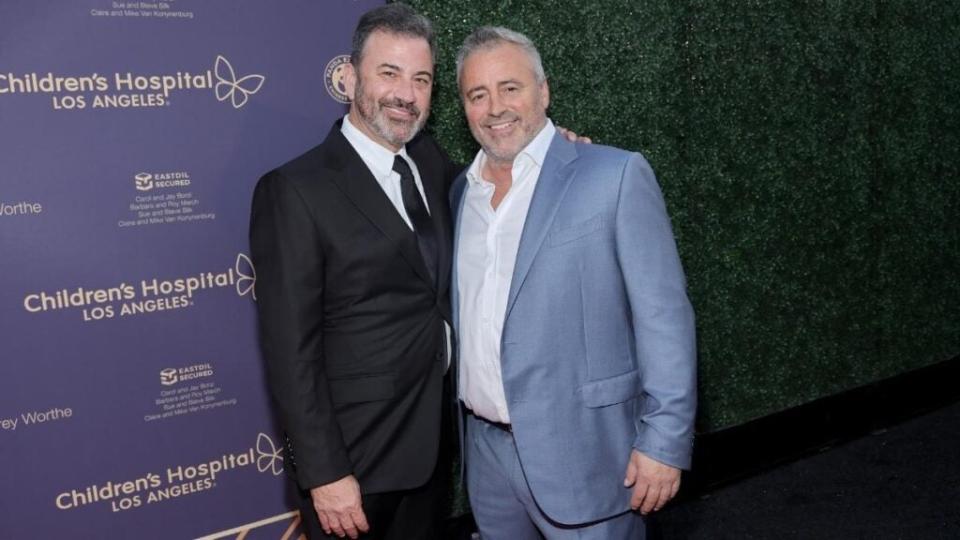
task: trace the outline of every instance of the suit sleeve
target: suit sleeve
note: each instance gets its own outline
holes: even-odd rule
[[[663,198],[653,172],[646,160],[640,154],[631,154],[627,161],[621,181],[616,218],[616,242],[618,259],[632,310],[632,327],[641,377],[642,401],[637,410],[636,424],[639,429],[633,447],[655,460],[679,468],[690,468],[696,400],[696,352],[694,314],[686,293],[686,283]]]
[[[250,246],[257,277],[256,287],[261,349],[265,360],[267,379],[272,398],[289,442],[290,466],[300,487],[306,489],[329,483],[351,474],[352,468],[334,411],[324,367],[323,348],[323,318],[324,258],[316,227],[308,207],[295,186],[275,170],[261,179],[254,192],[250,230]]]

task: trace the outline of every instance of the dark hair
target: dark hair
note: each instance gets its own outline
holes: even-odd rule
[[[363,50],[367,40],[373,32],[380,31],[423,39],[428,43],[432,58],[435,62],[435,46],[436,36],[431,21],[406,4],[394,3],[382,6],[369,11],[360,18],[352,40],[351,61],[355,67],[361,63]]]

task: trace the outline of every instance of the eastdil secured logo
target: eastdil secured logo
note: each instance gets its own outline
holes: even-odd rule
[[[192,182],[189,173],[182,171],[176,171],[174,172],[155,172],[153,173],[141,172],[134,175],[134,184],[136,189],[140,191],[149,191],[158,188],[178,188],[190,186]]]
[[[235,109],[243,107],[247,102],[249,97],[259,91],[265,80],[264,75],[253,74],[238,78],[233,67],[227,59],[218,54],[215,65],[215,71],[218,81],[215,87],[216,98],[220,101],[226,101],[228,98]]]
[[[160,375],[161,385],[170,386],[178,383],[197,379],[210,377],[214,375],[213,366],[209,363],[203,363],[175,368],[168,368],[161,370]]]
[[[346,88],[343,81],[346,66],[350,61],[350,55],[339,55],[332,58],[328,63],[324,71],[324,80],[325,86],[328,92],[333,99],[341,103],[348,104],[350,100],[346,93]]]
[[[172,104],[172,96],[178,92],[198,90],[212,91],[218,101],[230,103],[234,109],[241,109],[248,101],[249,97],[257,93],[265,82],[265,76],[260,74],[238,75],[234,65],[223,55],[216,55],[213,69],[187,69],[159,74],[145,74],[132,71],[118,71],[111,74],[92,73],[84,75],[63,76],[50,72],[28,72],[24,73],[0,72],[0,99],[11,99],[5,96],[22,95],[49,95],[54,110],[65,111],[114,108],[118,109],[135,108],[165,107]]]
[[[135,175],[135,186],[137,190],[144,191],[148,191],[153,189],[153,185],[152,181],[153,175],[148,173],[139,173]]]
[[[167,368],[160,371],[161,384],[168,386],[176,384],[178,381],[177,368]]]

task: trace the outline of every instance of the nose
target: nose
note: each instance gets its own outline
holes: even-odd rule
[[[491,92],[490,94],[488,114],[494,117],[498,117],[502,115],[506,110],[504,106],[502,101],[496,92]]]
[[[415,96],[414,81],[411,79],[400,79],[394,87],[394,93],[395,97],[407,103],[415,103]]]

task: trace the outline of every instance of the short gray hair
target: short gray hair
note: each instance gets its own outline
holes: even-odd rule
[[[361,17],[353,35],[352,42],[351,63],[358,67],[362,60],[363,50],[368,39],[371,34],[378,31],[415,38],[422,38],[428,43],[433,61],[436,57],[436,35],[430,20],[405,4],[395,3],[378,7],[367,12]]]
[[[524,34],[503,27],[491,26],[483,26],[475,30],[466,37],[457,54],[456,63],[457,85],[460,87],[464,62],[469,55],[481,49],[490,49],[503,44],[513,44],[521,48],[528,56],[533,67],[537,83],[543,83],[546,79],[541,57],[534,43]]]

